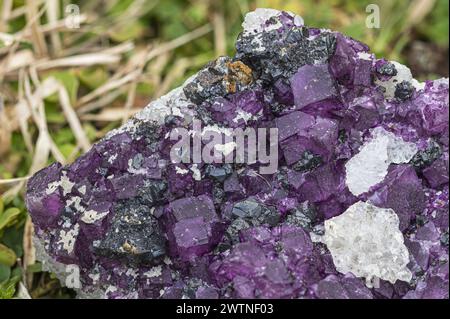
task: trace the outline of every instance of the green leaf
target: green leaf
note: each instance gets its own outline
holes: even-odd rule
[[[78,77],[81,83],[85,86],[91,89],[96,89],[107,81],[109,77],[108,72],[102,67],[92,67],[90,68],[84,68],[80,70],[77,74]]]
[[[67,158],[72,155],[75,149],[76,149],[76,145],[68,143],[64,143],[66,144],[59,144],[59,149],[65,158]]]
[[[189,18],[191,18],[194,23],[199,24],[204,23],[207,19],[208,11],[208,7],[206,3],[199,3],[198,5],[194,6],[190,6],[186,9],[186,13]]]
[[[365,21],[354,21],[356,22],[351,22],[350,24],[343,28],[342,32],[346,35],[355,39],[363,39],[365,34],[365,32],[367,29],[365,25]]]
[[[117,1],[107,12],[108,15],[112,17],[119,16],[126,11],[126,9],[130,6],[133,1],[131,0],[123,0],[121,1]]]
[[[2,264],[8,266],[13,266],[16,262],[17,257],[16,256],[15,252],[6,246],[2,244],[0,244],[0,264]]]
[[[2,214],[4,210],[4,205],[2,197],[0,197],[0,214]]]
[[[46,77],[52,76],[62,84],[66,89],[68,93],[72,106],[76,102],[79,83],[78,79],[75,74],[71,71],[57,71],[48,73]],[[49,101],[54,102],[58,102],[58,97],[57,92],[46,99]]]
[[[22,211],[26,209],[23,199],[19,196],[16,196],[12,198],[11,205],[9,206],[12,206],[21,210]]]
[[[76,142],[75,141],[75,138],[73,132],[69,127],[65,127],[52,134],[52,138],[53,137],[55,142],[58,146],[63,144]]]
[[[156,6],[153,11],[153,14],[157,17],[166,22],[165,24],[169,24],[173,23],[176,19],[173,19],[173,17],[178,16],[176,17],[182,16],[184,10],[183,6],[180,2],[174,1],[160,1]]]
[[[97,136],[97,130],[92,124],[88,123],[83,123],[83,130],[85,131],[88,138],[91,142],[92,142],[96,141],[98,137]]]
[[[22,278],[22,268],[18,266],[16,266],[13,270],[12,268],[10,279],[9,281],[11,282],[18,283]]]
[[[5,211],[1,214],[0,215],[0,230],[7,226],[10,223],[22,212],[19,209],[14,207],[15,208],[10,208]]]
[[[6,282],[9,278],[11,274],[11,268],[8,266],[1,264],[0,265],[0,283]]]
[[[10,299],[14,297],[15,291],[16,282],[12,281],[10,281],[0,284],[0,299]]]
[[[42,264],[39,262],[35,262],[37,263],[28,266],[27,268],[27,272],[30,273],[37,273],[42,272]]]
[[[151,84],[153,83],[145,82],[139,82],[137,86],[137,93],[144,96],[148,96],[149,92],[153,92],[154,90],[154,85]]]
[[[173,20],[170,24],[164,25],[163,26],[163,33],[166,38],[171,39],[177,38],[180,34],[184,34],[188,32],[189,31],[181,20]]]
[[[64,124],[66,123],[66,119],[59,105],[55,102],[46,101],[45,103],[46,117],[48,123],[57,124]]]
[[[24,227],[17,227],[20,225],[15,225],[14,227],[10,227],[5,229],[2,237],[0,241],[2,243],[7,246],[14,251],[17,257],[22,257],[23,253],[23,237]]]
[[[429,37],[431,41],[443,47],[448,47],[449,41],[448,33],[449,27],[449,6],[447,1],[436,1],[435,6],[430,14],[426,20],[417,27],[425,36]]]
[[[123,42],[139,38],[143,33],[145,30],[144,26],[138,21],[133,21],[133,22],[119,26],[120,27],[116,28],[110,32],[110,36],[113,41],[119,42]]]

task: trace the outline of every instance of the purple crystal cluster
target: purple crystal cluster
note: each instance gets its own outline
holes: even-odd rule
[[[56,163],[38,172],[28,183],[26,202],[36,229],[37,240],[43,248],[51,271],[58,265],[79,265],[81,278],[80,294],[109,298],[448,298],[449,276],[448,252],[449,238],[448,206],[449,154],[448,150],[449,116],[448,79],[419,83],[407,75],[402,65],[374,57],[366,45],[339,33],[305,26],[297,16],[284,12],[274,13],[269,17],[252,13],[236,43],[236,56],[218,58],[207,65],[181,88],[149,106],[120,130],[114,131],[71,165],[65,166]],[[393,209],[399,218],[401,231],[410,255],[411,282],[381,280],[374,288],[367,287],[363,278],[337,272],[327,245],[310,239],[322,235],[324,221],[341,214],[358,201],[369,201],[375,206]],[[264,176],[258,173],[259,162],[251,164],[173,164],[170,159],[170,150],[174,142],[167,137],[173,128],[183,127],[191,131],[193,118],[200,119],[205,127],[224,128],[278,128],[279,147],[278,172]],[[371,137],[372,130],[378,126],[415,146],[418,152],[406,163],[391,163],[384,179],[360,195],[353,194],[347,186],[345,165]]]

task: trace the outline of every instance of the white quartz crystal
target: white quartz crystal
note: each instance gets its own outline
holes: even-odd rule
[[[375,140],[379,138],[383,139],[386,137],[388,138],[387,151],[388,161],[391,163],[398,164],[405,163],[409,162],[418,151],[417,147],[414,143],[406,142],[401,138],[392,133],[387,131],[381,127],[377,127],[372,130],[372,135]]]
[[[102,219],[107,215],[108,215],[109,211],[103,212],[98,212],[94,210],[90,210],[84,212],[81,218],[82,221],[87,224],[92,224]]]
[[[280,13],[280,11],[273,9],[262,8],[258,8],[254,11],[246,14],[244,21],[242,25],[244,32],[255,32],[259,33],[263,31],[268,31],[264,27],[265,22],[273,17],[277,17]],[[278,27],[282,26],[280,22]]]
[[[412,275],[407,266],[409,262],[409,253],[404,243],[404,239],[399,227],[399,218],[392,209],[379,208],[365,202],[357,202],[346,210],[343,214],[325,221],[325,232],[321,241],[326,244],[331,254],[337,270],[344,274],[351,272],[355,276],[365,278],[367,287],[372,287],[374,282],[381,279],[394,283],[398,280],[410,282]]]
[[[197,164],[192,164],[192,166],[190,168],[191,172],[192,170],[192,175],[194,180],[199,181],[202,179],[201,175],[201,171],[199,169]]]
[[[176,166],[175,169],[177,174],[184,175],[188,173],[189,171],[189,170],[181,168],[181,167]]]
[[[366,192],[373,186],[377,184],[383,180],[387,173],[389,165],[393,163],[397,164],[409,162],[418,150],[414,143],[406,142],[402,139],[380,127],[376,127],[372,132],[372,139],[361,147],[360,151],[346,163],[346,183],[350,191],[357,196]]]
[[[151,278],[158,277],[162,275],[162,266],[160,265],[152,268],[148,271],[144,273],[144,276]]]
[[[71,192],[75,183],[71,182],[69,178],[67,177],[67,173],[64,171],[59,181],[55,181],[51,183],[47,186],[46,192],[47,196],[53,193],[61,186],[63,191],[63,195],[65,196]]]
[[[68,252],[68,253],[72,253],[74,249],[76,238],[78,236],[79,230],[79,226],[80,225],[76,224],[73,229],[67,230],[69,231],[61,230],[60,234],[60,238],[58,242],[58,244],[62,244],[62,248]]]
[[[273,30],[279,29],[282,25],[281,21],[275,20],[276,22],[271,24],[267,24],[267,21],[274,17],[280,17],[281,11],[275,9],[263,8],[258,8],[254,11],[246,14],[242,26],[244,34],[247,33],[256,33],[267,32]],[[288,11],[285,12],[290,15],[295,19],[293,21],[296,26],[300,26],[304,25],[304,21],[302,17]]]

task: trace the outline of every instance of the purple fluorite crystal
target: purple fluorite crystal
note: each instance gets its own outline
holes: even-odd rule
[[[74,163],[64,167],[56,163],[38,172],[28,183],[26,202],[36,229],[36,246],[46,268],[55,272],[63,279],[67,276],[65,265],[78,265],[80,272],[79,297],[130,298],[448,298],[448,196],[449,166],[448,143],[449,118],[448,79],[419,83],[412,78],[407,68],[397,63],[375,58],[364,44],[336,32],[305,27],[298,15],[272,10],[257,10],[247,16],[236,45],[237,53],[233,58],[224,57],[210,63],[184,85],[151,104],[123,127],[110,133]],[[381,280],[369,288],[362,277],[339,273],[326,245],[316,239],[322,235],[324,221],[342,214],[357,201],[366,201],[377,207],[392,209],[397,215],[410,260],[408,268],[412,276],[411,282]],[[170,152],[174,142],[168,138],[173,128],[193,129],[193,118],[200,119],[206,128],[221,132],[229,128],[279,128],[278,170],[275,174],[257,174],[260,162],[245,164],[171,163]],[[352,170],[375,170],[379,182],[357,181],[368,186],[363,192],[351,193],[346,163],[370,144],[380,148]],[[385,135],[376,137],[375,128]],[[378,154],[387,158],[376,162]],[[378,170],[377,163],[387,168]]]

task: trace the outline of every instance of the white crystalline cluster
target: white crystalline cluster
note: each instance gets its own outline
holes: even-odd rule
[[[71,192],[73,187],[76,183],[71,182],[69,178],[67,177],[67,173],[63,171],[63,174],[60,179],[60,180],[49,184],[46,190],[46,194],[49,195],[53,193],[61,186],[63,191],[63,195],[65,196]]]
[[[388,161],[391,163],[398,164],[405,163],[409,162],[418,151],[417,147],[414,143],[406,142],[401,138],[392,133],[387,131],[381,127],[377,127],[372,130],[372,135],[374,139],[388,139],[387,150]]]
[[[58,244],[62,244],[64,249],[69,253],[72,253],[74,248],[75,242],[79,232],[79,226],[77,223],[74,228],[67,231],[63,230],[61,230],[60,237]]]
[[[325,233],[321,240],[325,243],[330,251],[337,270],[344,274],[350,272],[356,276],[365,278],[367,287],[371,287],[378,279],[382,279],[394,283],[398,280],[410,282],[412,275],[407,266],[409,262],[409,254],[404,242],[403,236],[399,229],[399,218],[392,209],[383,209],[364,202],[357,202],[346,210],[343,214],[325,221]]]
[[[372,132],[372,139],[361,147],[360,151],[346,163],[346,183],[350,191],[357,196],[366,192],[373,186],[377,184],[383,180],[387,173],[389,165],[393,163],[397,164],[409,162],[416,153],[418,149],[414,143],[409,143],[380,127],[376,127]]]
[[[274,20],[277,22],[272,24],[267,24],[267,21],[274,17],[278,17],[281,13],[281,11],[273,9],[265,8],[257,8],[255,11],[247,13],[244,20],[242,24],[243,32],[246,33],[260,33],[266,31],[266,32],[280,28],[282,25],[281,21]],[[300,26],[304,24],[303,18],[291,12],[285,12],[294,17],[294,24]]]
[[[375,83],[385,88],[384,97],[389,100],[393,99],[395,95],[396,85],[404,81],[410,82],[414,86],[416,90],[423,90],[425,83],[421,83],[414,79],[411,72],[409,68],[402,64],[395,61],[391,61],[398,73],[387,81],[382,81],[377,79]]]
[[[262,8],[258,8],[254,11],[246,14],[245,19],[242,25],[244,32],[255,32],[259,33],[266,30],[263,26],[265,22],[273,17],[277,17],[280,13],[280,11],[273,9]],[[278,25],[281,26],[281,23]]]
[[[201,171],[199,169],[197,164],[193,164],[190,169],[192,171],[192,175],[194,179],[194,180],[199,181],[200,181],[202,177],[201,176]]]
[[[107,215],[108,215],[109,211],[104,212],[100,212],[102,213],[93,210],[89,210],[84,212],[81,218],[82,221],[87,224],[92,224],[102,219]]]
[[[144,277],[145,276],[149,278],[152,278],[161,276],[162,272],[162,266],[160,265],[152,268],[148,271],[144,273]]]

